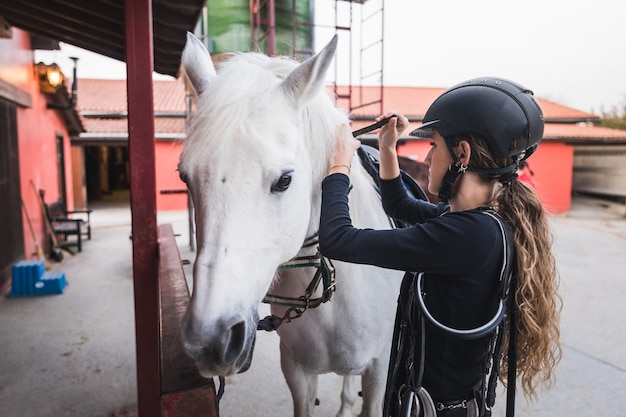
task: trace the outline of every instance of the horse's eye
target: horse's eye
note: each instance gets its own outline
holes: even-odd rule
[[[272,186],[271,191],[274,192],[281,192],[286,191],[289,187],[291,183],[292,179],[292,174],[293,173],[289,172],[287,173],[283,173],[277,182]]]

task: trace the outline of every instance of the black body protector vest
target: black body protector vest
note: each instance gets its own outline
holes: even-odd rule
[[[463,330],[451,328],[439,322],[430,314],[424,302],[423,286],[424,274],[407,272],[402,282],[398,301],[384,403],[383,417],[403,417],[416,416],[433,417],[437,416],[437,409],[429,394],[421,385],[424,368],[425,330],[426,321],[443,331],[461,339],[473,339],[491,334],[489,350],[485,352],[485,364],[481,387],[474,393],[478,407],[475,416],[486,417],[491,416],[491,409],[495,403],[495,393],[502,354],[503,341],[507,330],[505,317],[508,303],[509,322],[514,323],[515,301],[514,302],[515,282],[513,278],[514,264],[514,248],[512,236],[508,236],[500,218],[494,211],[483,211],[498,223],[503,237],[504,247],[504,256],[500,279],[500,300],[498,310],[490,321],[475,329]],[[515,381],[515,336],[513,332],[510,337],[508,381]],[[513,417],[514,409],[515,383],[508,384],[507,403],[507,417]]]

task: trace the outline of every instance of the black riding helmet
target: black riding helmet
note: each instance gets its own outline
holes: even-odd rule
[[[423,124],[408,134],[418,137],[431,137],[434,129],[444,138],[453,160],[457,161],[453,148],[452,139],[463,134],[476,134],[484,138],[493,156],[497,158],[513,157],[514,161],[510,165],[497,169],[481,169],[463,166],[458,161],[451,165],[443,179],[438,194],[441,201],[448,201],[451,195],[452,187],[458,176],[467,170],[498,177],[504,184],[512,177],[516,177],[519,161],[525,160],[535,151],[543,136],[544,122],[543,113],[532,92],[518,84],[504,79],[486,77],[466,81],[456,85],[443,92],[431,105],[424,116]]]
[[[520,160],[527,159],[535,150],[543,137],[544,121],[542,110],[533,96],[533,92],[516,83],[504,79],[494,78],[477,78],[460,83],[446,90],[434,101],[427,111],[421,126],[409,133],[413,137],[430,137],[435,129],[445,140],[461,134],[475,133],[483,137],[494,156],[498,158],[516,157]],[[449,148],[453,145],[448,143]]]

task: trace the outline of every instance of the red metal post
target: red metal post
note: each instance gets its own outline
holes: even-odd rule
[[[139,417],[153,417],[161,415],[160,399],[159,320],[158,253],[156,213],[155,144],[152,73],[153,69],[153,33],[152,4],[151,0],[125,0],[125,7],[128,119],[130,176],[130,194],[132,227],[133,271],[135,312],[138,411]]]
[[[250,0],[250,50],[260,50],[262,45],[263,40],[267,40],[267,55],[272,56],[276,56],[276,38],[275,33],[276,27],[275,0]],[[262,25],[266,25],[266,31],[263,35],[261,31]],[[265,19],[262,16],[264,9],[266,12]]]
[[[269,0],[268,9],[269,7],[268,14],[268,24],[269,28],[268,47],[268,52],[267,52],[269,56],[276,56],[276,42],[275,35],[276,29],[275,6],[275,0]]]

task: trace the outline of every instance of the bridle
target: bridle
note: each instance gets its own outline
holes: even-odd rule
[[[288,323],[297,318],[301,317],[306,310],[317,307],[331,299],[335,289],[335,270],[331,261],[317,250],[314,256],[297,256],[280,265],[277,270],[312,267],[317,269],[311,281],[305,290],[305,294],[299,297],[291,297],[272,294],[268,292],[263,299],[263,303],[289,307],[285,314],[281,317],[274,315],[270,315],[259,321],[256,329],[270,331],[277,330],[284,320]],[[395,115],[383,119],[375,123],[353,132],[353,138],[372,131],[385,125]],[[312,247],[320,243],[317,232],[305,240],[301,249]],[[322,296],[313,298],[321,281],[323,285]],[[368,171],[376,181],[378,174]]]
[[[324,256],[317,250],[314,255],[304,256],[297,256],[280,265],[277,270],[282,270],[300,268],[316,268],[316,272],[306,289],[304,295],[298,297],[294,297],[272,294],[268,292],[262,300],[264,303],[288,307],[286,313],[281,317],[273,315],[266,317],[258,322],[257,330],[274,331],[285,321],[288,323],[297,318],[301,317],[304,312],[310,308],[315,308],[328,301],[330,301],[335,290],[335,270],[330,259]],[[307,248],[317,245],[319,242],[318,234],[316,233],[303,241],[302,249]],[[320,297],[313,297],[319,287],[320,281],[323,285],[322,293]]]

